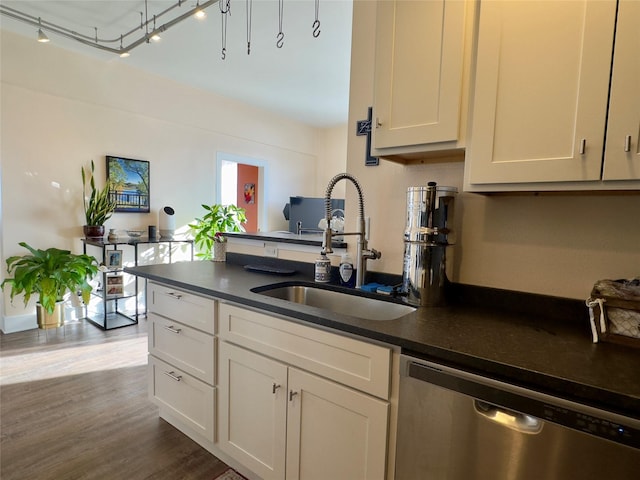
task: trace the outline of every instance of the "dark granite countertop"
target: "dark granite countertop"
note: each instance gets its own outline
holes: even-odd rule
[[[205,261],[131,267],[125,270],[148,279],[273,313],[288,316],[298,321],[319,325],[400,346],[404,352],[449,365],[631,417],[640,419],[640,349],[606,343],[592,344],[588,323],[581,318],[567,318],[565,322],[557,319],[559,315],[574,316],[575,310],[566,308],[565,302],[551,298],[547,303],[541,295],[530,308],[524,308],[519,294],[482,296],[480,301],[457,302],[454,306],[433,308],[425,307],[392,321],[375,321],[340,315],[316,308],[291,303],[252,292],[253,288],[284,282],[310,281],[308,272],[284,277],[247,271],[240,264]],[[519,309],[503,308],[502,297],[508,303],[519,305]]]

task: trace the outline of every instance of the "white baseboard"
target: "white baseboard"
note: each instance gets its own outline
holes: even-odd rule
[[[0,325],[0,330],[5,334],[13,333],[37,328],[37,322],[35,313],[33,314],[26,315],[4,316],[2,319],[2,325]]]
[[[35,312],[31,314],[8,316],[3,316],[0,320],[0,330],[5,334],[14,333],[38,328],[36,315]],[[84,317],[83,308],[65,305],[65,321],[75,321]]]

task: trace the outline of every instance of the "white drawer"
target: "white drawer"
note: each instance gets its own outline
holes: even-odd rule
[[[215,441],[214,419],[215,405],[215,388],[164,362],[150,355],[149,360],[149,396],[155,404],[166,409],[177,419],[192,430],[211,442]]]
[[[149,311],[192,327],[213,334],[216,332],[215,317],[215,300],[178,289],[154,283],[150,283],[148,289],[148,309]]]
[[[389,399],[390,384],[391,348],[372,344],[286,320],[221,303],[219,307],[220,330],[219,335],[222,339],[282,361],[384,399]]]
[[[149,313],[148,346],[150,353],[211,385],[215,385],[215,352],[216,346],[214,336],[153,313]]]

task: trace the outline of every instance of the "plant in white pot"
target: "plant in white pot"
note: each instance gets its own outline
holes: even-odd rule
[[[98,261],[94,257],[82,254],[73,254],[69,251],[55,248],[49,248],[45,250],[35,249],[23,241],[18,244],[26,249],[31,253],[20,256],[12,256],[7,259],[7,271],[14,278],[7,278],[2,282],[1,287],[11,285],[10,297],[12,301],[16,295],[23,294],[26,307],[32,295],[37,294],[39,299],[36,308],[39,329],[54,328],[64,324],[64,310],[63,305],[65,293],[69,292],[74,295],[80,293],[84,302],[88,304],[92,288],[88,281],[99,271]]]
[[[85,217],[84,234],[86,238],[104,238],[105,230],[104,224],[112,215],[116,208],[116,203],[114,198],[110,194],[111,189],[111,184],[108,180],[102,190],[96,187],[94,175],[94,163],[92,159],[90,172],[85,173],[85,168],[81,167],[82,180],[83,184],[83,205]],[[91,190],[90,195],[87,197],[87,182]]]
[[[222,261],[226,261],[226,239],[223,234],[229,232],[242,232],[246,230],[243,225],[246,221],[246,212],[243,208],[232,205],[227,205],[215,204],[210,206],[202,204],[202,206],[206,211],[205,215],[201,218],[196,218],[194,223],[188,225],[194,235],[194,240],[200,251],[195,255],[206,260]]]

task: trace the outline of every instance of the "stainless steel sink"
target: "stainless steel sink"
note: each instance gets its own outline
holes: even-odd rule
[[[274,286],[261,287],[253,289],[255,293],[295,303],[314,307],[349,316],[372,320],[393,320],[417,310],[410,306],[402,304],[330,289],[330,287],[323,287],[311,285],[272,285]]]

